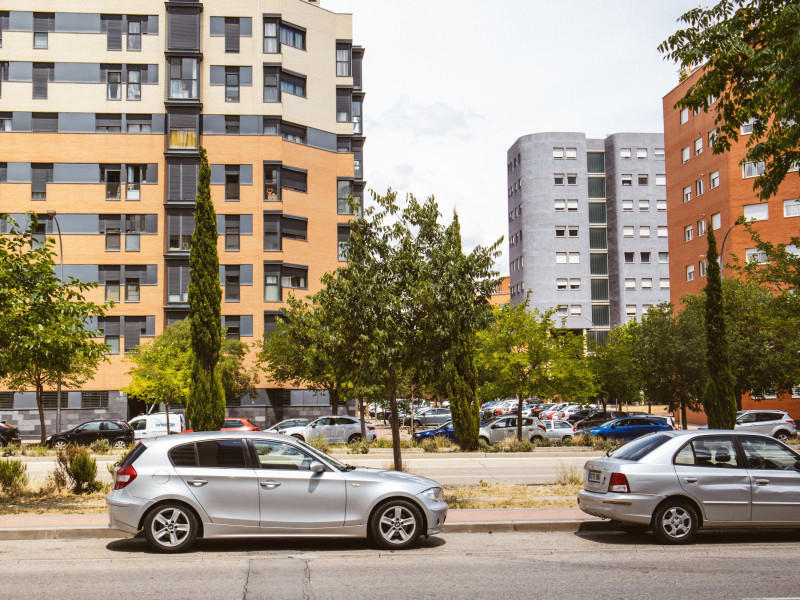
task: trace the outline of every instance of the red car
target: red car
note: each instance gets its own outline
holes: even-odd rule
[[[246,418],[226,418],[221,431],[260,431],[259,427],[254,425]]]

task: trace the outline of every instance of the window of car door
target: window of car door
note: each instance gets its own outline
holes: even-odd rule
[[[753,470],[775,470],[794,471],[796,463],[800,457],[792,452],[776,441],[765,438],[755,437],[741,437],[740,440],[747,462],[747,468]]]
[[[101,421],[85,423],[74,430],[77,432],[83,433],[96,432],[100,431],[101,427]]]
[[[296,471],[300,470],[305,471],[309,470],[311,464],[314,458],[292,445],[283,442],[267,440],[252,440],[258,461],[257,468],[275,470],[292,470]]]
[[[331,418],[322,418],[315,421],[313,425],[316,427],[324,427],[329,426],[333,423]]]
[[[141,420],[134,421],[132,424],[132,428],[136,431],[145,430],[146,428],[146,424],[147,424],[145,419],[139,419]]]
[[[752,423],[756,421],[756,413],[745,413],[738,416],[736,420],[736,424],[741,424]]]
[[[614,428],[618,428],[630,426],[633,424],[633,419],[623,419],[611,426]]]
[[[122,427],[118,424],[114,422],[110,421],[104,421],[101,425],[101,430],[105,431],[114,432],[118,432],[122,430]]]
[[[198,466],[202,468],[247,468],[247,461],[242,440],[236,439],[234,440],[217,440],[197,442],[197,450]]]
[[[690,466],[716,468],[739,468],[735,443],[732,437],[715,436],[706,438],[698,438],[689,442],[675,455],[674,462],[675,466]]]
[[[240,427],[242,426],[242,422],[239,420],[233,420],[229,419],[225,421],[224,426],[225,428]]]

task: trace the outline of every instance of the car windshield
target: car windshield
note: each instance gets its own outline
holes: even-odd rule
[[[634,440],[609,453],[611,457],[624,460],[637,461],[644,457],[653,450],[666,442],[671,436],[664,434],[649,434]]]
[[[349,471],[354,469],[355,467],[343,463],[320,451],[306,443],[298,439],[293,440],[305,450],[314,456],[321,459],[342,471]]]

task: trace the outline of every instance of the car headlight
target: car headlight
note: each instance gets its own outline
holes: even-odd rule
[[[425,496],[434,501],[439,502],[443,502],[443,489],[440,487],[432,487],[422,492],[420,495]]]

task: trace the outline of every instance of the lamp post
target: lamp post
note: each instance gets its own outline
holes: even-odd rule
[[[721,245],[719,254],[720,268],[720,280],[723,276],[722,270],[723,272],[724,259],[723,259],[725,243],[731,231],[738,225],[745,223],[745,219],[744,216],[739,216],[736,220],[732,226],[728,229],[724,237]]]
[[[55,223],[57,228],[59,243],[60,273],[60,279],[62,286],[64,281],[63,276],[63,246],[61,233],[56,211],[52,209],[47,210],[47,215],[51,217]],[[57,386],[56,409],[56,432],[61,431],[61,385],[62,379],[60,371],[58,375]]]

